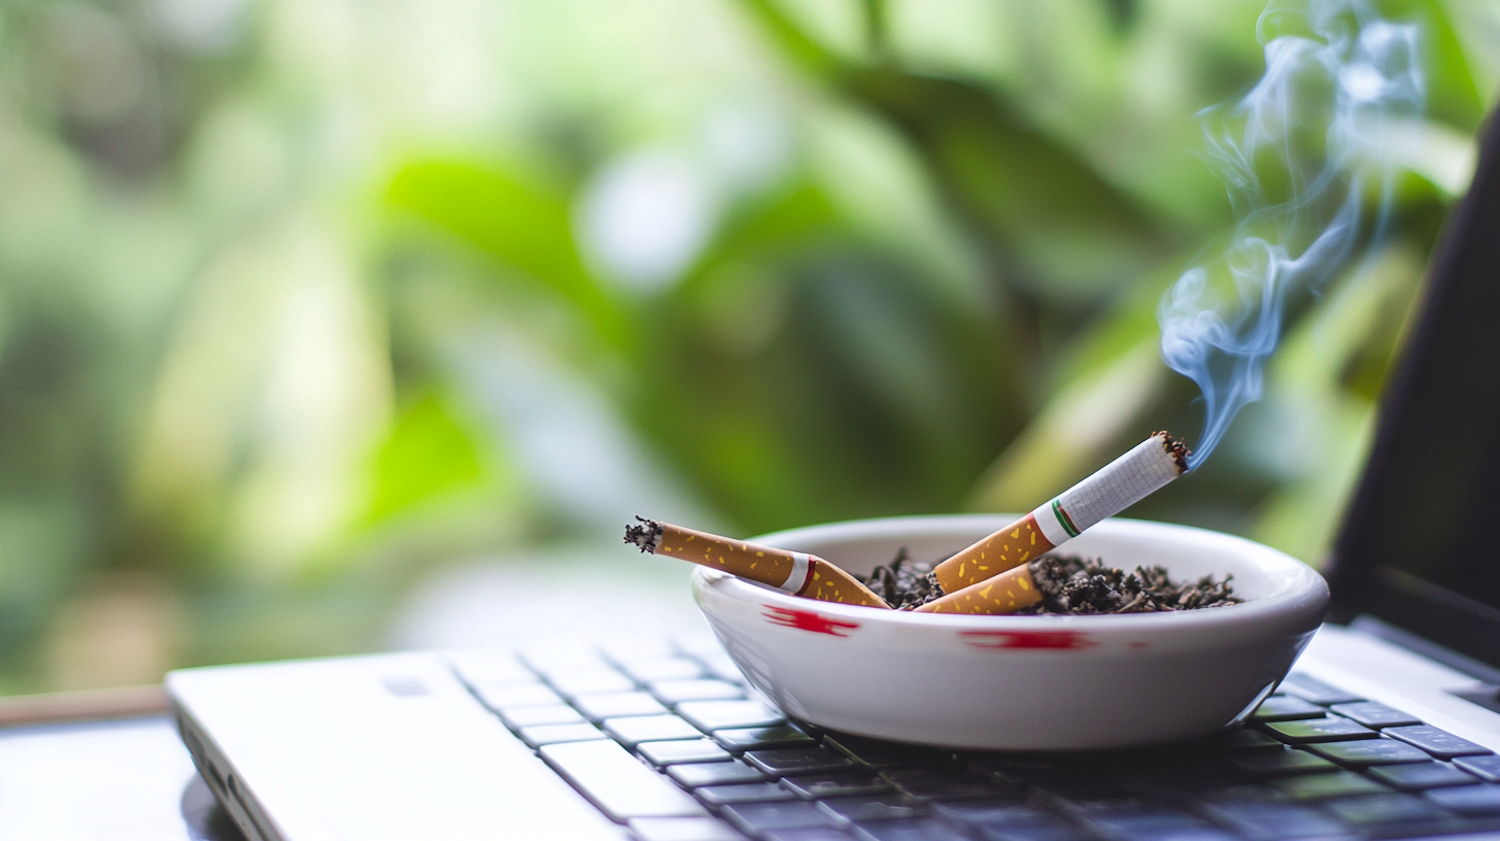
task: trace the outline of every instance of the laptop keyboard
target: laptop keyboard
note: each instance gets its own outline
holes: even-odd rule
[[[607,647],[597,651],[562,649],[454,657],[454,670],[476,698],[546,762],[638,841],[916,841],[1231,841],[1413,838],[1500,830],[1500,755],[1382,704],[1351,695],[1297,672],[1261,705],[1246,726],[1192,743],[1145,749],[1059,754],[950,751],[862,738],[798,723],[749,696],[740,673],[712,640]]]

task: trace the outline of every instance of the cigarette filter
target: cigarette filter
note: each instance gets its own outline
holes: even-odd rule
[[[1032,575],[1030,563],[1016,567],[916,608],[920,612],[971,614],[1007,614],[1016,612],[1039,602],[1043,597]]]
[[[642,552],[664,555],[726,572],[775,587],[791,594],[822,601],[883,608],[890,608],[886,602],[851,575],[826,560],[808,554],[749,543],[638,517],[641,524],[626,527],[625,542],[638,546]]]
[[[999,602],[1001,590],[989,590],[989,595],[978,596],[978,590],[958,598],[962,592],[1005,572],[1020,567],[1106,518],[1118,513],[1186,472],[1187,448],[1164,432],[1157,432],[1117,459],[1021,519],[984,538],[936,566],[934,572],[945,596],[916,609],[925,612],[1013,612],[1037,601],[1040,595],[1007,610],[1009,595]],[[1035,593],[1029,573],[1019,572],[1009,580],[1019,589],[1023,584]],[[982,603],[996,609],[981,611],[970,610]],[[961,603],[967,608],[960,611],[948,608]]]

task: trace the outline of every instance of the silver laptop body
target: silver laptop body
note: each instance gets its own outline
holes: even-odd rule
[[[743,805],[706,803],[688,790],[730,799],[752,790],[692,783],[691,768],[674,776],[652,766],[629,738],[529,745],[517,734],[568,723],[526,725],[526,713],[503,719],[482,702],[485,670],[516,670],[509,653],[409,653],[185,670],[167,676],[183,737],[209,785],[248,838],[294,841],[401,839],[729,839],[753,832],[764,838],[896,837],[894,822],[863,824],[832,806],[817,813],[835,815],[813,827],[775,827],[775,822],[816,817],[802,796]],[[1329,575],[1335,596],[1332,619],[1297,663],[1297,673],[1342,693],[1399,710],[1466,743],[1500,753],[1500,563],[1491,533],[1500,516],[1500,492],[1485,479],[1500,472],[1500,312],[1500,132],[1489,132],[1474,188],[1452,218],[1431,270],[1421,316],[1385,397],[1372,455],[1338,542]],[[1078,810],[1073,827],[1097,837],[1136,838],[1140,826],[1197,826],[1197,836],[1163,828],[1160,838],[1276,837],[1279,832],[1311,832],[1323,815],[1354,816],[1354,837],[1420,837],[1464,830],[1471,837],[1500,837],[1500,824],[1486,824],[1483,797],[1499,784],[1485,777],[1455,788],[1400,788],[1360,790],[1347,769],[1319,781],[1344,780],[1358,797],[1327,800],[1308,794],[1310,776],[1278,777],[1258,786],[1287,795],[1267,805],[1209,805],[1176,823],[1130,824],[1130,817],[1100,817],[1060,795],[1049,808]],[[1022,838],[1036,811],[984,811],[929,789],[906,814],[894,805],[884,814],[930,821],[900,837],[1004,837],[1008,825]],[[603,660],[633,668],[702,669],[703,681],[734,682],[711,645],[700,640],[633,659],[627,654]],[[937,778],[881,769],[879,778],[908,793]],[[1433,774],[1482,764],[1439,754]],[[993,756],[985,766],[1024,781],[1025,769]],[[1382,821],[1377,807],[1408,810],[1409,823]],[[774,776],[753,790],[780,799]],[[546,686],[546,661],[524,679]],[[1292,823],[1255,823],[1255,815],[1281,816]]]

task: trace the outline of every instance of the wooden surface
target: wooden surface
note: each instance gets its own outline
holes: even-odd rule
[[[18,696],[0,698],[0,727],[59,722],[101,720],[164,714],[170,712],[170,704],[164,688],[159,685],[142,686]]]

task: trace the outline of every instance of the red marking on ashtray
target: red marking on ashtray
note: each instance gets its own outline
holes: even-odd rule
[[[1129,648],[1133,650],[1139,650],[1147,648],[1149,644],[1143,641],[1133,641],[1129,644]]]
[[[845,630],[854,630],[860,627],[859,623],[829,619],[815,612],[764,605],[768,612],[763,614],[771,623],[795,629],[841,637],[847,637]]]
[[[972,646],[981,648],[1000,649],[1080,649],[1094,646],[1099,644],[1088,639],[1084,633],[1077,631],[967,631],[960,634]]]

